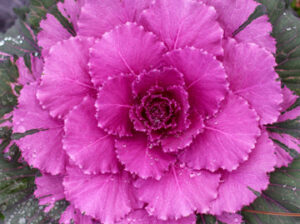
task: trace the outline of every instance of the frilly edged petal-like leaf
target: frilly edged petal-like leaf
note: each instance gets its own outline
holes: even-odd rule
[[[144,9],[148,7],[152,0],[125,0],[121,1],[117,0],[100,0],[102,1],[94,0],[87,0],[82,8],[80,17],[78,21],[78,28],[79,26],[78,34],[82,36],[95,37],[101,37],[104,33],[109,31],[116,27],[116,26],[121,25],[127,22],[136,22],[139,20],[140,14]]]
[[[78,32],[78,19],[81,13],[81,9],[85,2],[85,0],[64,0],[64,2],[59,2],[57,5],[58,8],[63,15],[67,18],[69,18],[69,19],[73,26],[76,32],[77,30]]]
[[[232,34],[245,22],[259,4],[256,1],[252,0],[232,0],[228,1],[218,0],[200,0],[202,1],[209,5],[213,6],[217,12],[218,20],[224,29],[226,38],[227,37],[231,37]]]
[[[286,86],[282,90],[284,100],[281,105],[282,110],[277,122],[271,125],[267,126],[268,133],[270,138],[272,139],[275,144],[275,153],[277,160],[276,167],[287,166],[295,157],[299,156],[300,150],[300,132],[299,134],[300,126],[300,107],[297,103],[297,96],[293,95],[292,91],[290,91]]]
[[[167,64],[171,65],[180,71],[184,75],[184,79],[186,84],[187,91],[189,94],[189,101],[192,109],[198,110],[198,113],[204,117],[211,116],[217,112],[221,102],[225,97],[225,95],[228,90],[228,84],[226,80],[227,75],[226,74],[223,65],[212,55],[202,50],[197,49],[192,47],[187,48],[174,50],[167,53],[163,57]]]
[[[258,45],[263,48],[264,48],[273,53],[277,52],[276,51],[276,43],[275,39],[271,36],[272,29],[272,25],[268,22],[269,18],[265,15],[258,18],[253,21],[234,37],[238,42],[254,43]]]
[[[16,64],[18,68],[19,74],[18,83],[24,85],[28,84],[32,82],[38,82],[40,79],[42,73],[43,67],[43,60],[37,57],[32,57],[30,58],[31,72],[28,68],[25,63],[24,58],[19,58],[16,62]]]
[[[63,40],[65,40],[71,37],[72,36],[61,24],[53,15],[49,14],[47,14],[46,19],[41,21],[40,26],[42,30],[39,32],[37,37],[38,43],[42,48],[42,55],[45,57],[49,55],[49,52],[52,46]]]
[[[166,50],[164,45],[153,33],[145,31],[143,27],[133,23],[127,22],[127,23],[116,27],[116,28],[109,32],[105,33],[101,39],[97,40],[94,46],[90,50],[90,62],[89,64],[92,80],[97,87],[103,84],[104,81],[121,73],[130,73],[138,75],[145,70],[149,70],[159,65],[162,55]]]
[[[243,216],[246,223],[257,223],[257,221],[264,223],[281,223],[285,224],[298,223],[300,222],[299,211],[300,205],[299,207],[300,196],[299,192],[300,186],[299,177],[300,179],[300,156],[294,160],[294,161],[289,167],[285,167],[277,170],[270,175],[270,183],[268,189],[260,194],[260,197],[255,200],[250,206],[244,208],[242,211]]]
[[[188,101],[189,97],[187,92],[184,86],[169,86],[166,92],[170,95],[170,99],[171,98],[177,102],[180,109],[180,110],[177,115],[176,128],[175,128],[169,131],[170,135],[173,135],[177,133],[181,133],[188,129],[191,124],[191,122],[189,119],[189,112],[190,106]],[[164,147],[163,149],[166,151],[176,151],[176,147],[172,147],[170,144],[170,147]]]
[[[170,164],[174,163],[176,161],[176,157],[172,155],[163,152],[160,147],[150,147],[147,141],[147,136],[141,134],[137,134],[133,137],[123,138],[116,140],[116,152],[121,163],[124,164],[126,170],[132,173],[136,174],[140,177],[144,179],[151,177],[159,180],[169,169]]]
[[[25,136],[17,141],[23,156],[28,163],[30,165],[43,171],[49,172],[54,175],[64,172],[65,169],[66,157],[65,153],[62,148],[63,122],[53,118],[48,113],[48,111],[43,110],[39,104],[38,100],[36,98],[37,83],[32,83],[23,87],[19,100],[18,108],[14,110],[13,117],[13,129],[15,133],[24,133],[30,130],[40,130],[39,132],[34,134]]]
[[[99,88],[98,97],[95,104],[97,111],[96,115],[98,122],[98,126],[102,128],[109,134],[120,136],[132,136],[133,126],[131,120],[130,122],[129,112],[133,105],[133,99],[131,87],[134,77],[133,75],[120,75],[120,76],[110,79],[104,83],[103,87]]]
[[[228,76],[228,80],[230,84],[230,89],[236,94],[246,99],[254,110],[255,109],[260,117],[260,123],[263,124],[273,123],[277,120],[280,114],[280,105],[283,99],[278,75],[273,68],[276,64],[274,56],[271,53],[255,44],[243,43],[237,44],[233,39],[229,39],[225,44],[224,57],[224,65]]]
[[[75,209],[73,205],[69,205],[66,209],[62,214],[59,221],[60,224],[93,224],[95,223],[90,216],[89,216],[82,214],[81,213],[78,209]]]
[[[187,217],[182,218],[175,220],[170,219],[165,221],[164,220],[160,220],[153,216],[150,216],[145,210],[141,209],[140,209],[132,212],[122,220],[121,221],[116,223],[117,224],[195,224],[196,222],[196,216],[193,214]]]
[[[144,11],[141,16],[141,23],[146,29],[155,33],[161,40],[165,42],[169,50],[190,46],[194,46],[198,48],[202,48],[214,54],[222,54],[223,50],[221,46],[221,40],[223,35],[223,31],[217,21],[217,14],[214,8],[207,6],[201,2],[190,0],[156,0],[150,8]]]
[[[184,149],[191,145],[193,141],[199,133],[203,132],[204,130],[204,124],[202,116],[200,116],[197,112],[193,111],[191,111],[189,116],[188,117],[191,123],[189,127],[183,131],[177,134],[173,134],[168,135],[161,139],[161,143],[163,150],[167,152],[170,151],[177,151],[181,149]]]
[[[195,169],[201,169],[203,168],[215,171],[220,168],[231,171],[236,169],[240,163],[248,159],[249,154],[255,146],[256,140],[260,133],[258,121],[258,117],[254,110],[250,108],[248,103],[243,99],[231,93],[230,93],[223,103],[218,114],[214,117],[208,120],[205,124],[205,129],[203,133],[199,134],[193,142],[180,156],[180,160]]]
[[[146,180],[138,179],[135,184],[138,189],[137,191],[138,199],[148,204],[146,207],[147,212],[151,215],[163,220],[173,219],[177,219],[191,215],[195,211],[202,213],[205,213],[209,211],[209,203],[217,197],[217,189],[219,182],[220,175],[210,173],[206,171],[194,171],[187,168],[182,168],[176,165],[171,168],[170,172],[167,173],[158,181],[154,179],[150,178]]]
[[[137,207],[137,202],[134,194],[130,176],[127,172],[125,172],[118,174],[108,174],[88,175],[83,173],[79,168],[73,167],[69,167],[67,170],[67,174],[64,179],[63,184],[65,191],[66,199],[72,203],[76,209],[80,209],[80,212],[93,217],[105,224],[112,224],[126,216],[130,212]]]
[[[140,97],[144,96],[151,87],[163,87],[161,88],[166,89],[170,86],[184,86],[185,84],[183,74],[182,74],[175,69],[171,67],[165,67],[160,70],[156,69],[154,69],[148,72],[144,72],[139,75],[134,81],[132,85],[133,95],[136,97]]]
[[[76,165],[78,165],[85,173],[117,173],[119,170],[118,162],[116,156],[114,146],[114,137],[109,135],[103,130],[97,126],[97,121],[95,117],[96,111],[94,105],[95,101],[92,97],[86,96],[82,103],[74,107],[66,117],[64,126],[65,134],[63,138],[63,148]]]
[[[39,198],[39,204],[41,205],[45,205],[47,206],[44,211],[49,212],[54,206],[56,201],[58,201],[64,199],[65,195],[64,194],[64,189],[62,184],[63,178],[63,176],[53,176],[48,174],[44,174],[40,177],[35,178],[35,183],[37,187],[37,188],[34,193],[35,197]]]
[[[274,145],[268,137],[267,133],[263,132],[261,136],[259,137],[255,147],[251,153],[248,160],[241,164],[237,169],[231,172],[226,171],[222,172],[221,183],[218,189],[218,196],[216,200],[212,202],[210,213],[219,215],[223,212],[235,213],[240,210],[243,206],[248,205],[257,197],[253,191],[260,192],[266,189],[269,183],[269,178],[268,173],[274,171],[274,167],[276,162],[276,158],[274,154]]]
[[[89,46],[93,44],[93,39],[88,39],[76,37],[58,43],[51,48],[49,55],[45,59],[44,69],[39,88],[37,93],[37,97],[44,108],[50,111],[50,116],[62,118],[75,106],[80,103],[85,96],[89,94],[94,94],[94,90],[88,72]]]

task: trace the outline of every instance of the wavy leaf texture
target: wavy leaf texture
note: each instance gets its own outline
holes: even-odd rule
[[[9,114],[17,103],[17,94],[21,87],[14,85],[13,89],[11,84],[16,83],[18,72],[13,60],[8,60],[0,55],[0,151],[6,154],[0,153],[0,223],[56,223],[68,203],[61,201],[47,214],[43,214],[43,207],[38,205],[38,201],[32,195],[34,188],[34,179],[38,172],[33,170],[20,160],[20,152],[17,146],[12,143],[13,139],[20,138],[28,134],[34,134],[35,129],[28,133],[12,133],[11,127],[1,125],[11,120]],[[269,188],[265,191],[249,206],[244,208],[242,213],[245,223],[254,224],[282,223],[287,224],[300,223],[300,218],[295,216],[300,213],[300,157],[294,153],[295,160],[289,167],[276,170],[271,176]],[[236,32],[236,34],[258,17],[267,13],[273,26],[273,35],[277,41],[276,59],[278,64],[276,70],[285,84],[296,93],[300,95],[300,20],[291,9],[289,0],[257,0],[262,4]],[[57,9],[58,0],[30,0],[30,7],[17,11],[20,18],[12,28],[5,34],[0,34],[0,51],[15,56],[24,57],[27,67],[31,68],[30,59],[32,53],[39,53],[40,49],[37,45],[33,33],[29,31],[29,25],[35,33],[40,30],[39,23],[50,12],[71,34],[76,35],[73,27],[61,14]],[[273,132],[287,134],[300,139],[300,118],[275,124],[271,127]],[[222,224],[216,217],[205,215],[198,216],[197,224]],[[288,149],[279,142],[279,146],[292,153],[292,149]],[[300,106],[299,98],[293,107]]]

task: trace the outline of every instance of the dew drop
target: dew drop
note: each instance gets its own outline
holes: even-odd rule
[[[25,132],[26,130],[24,126],[19,126],[18,129],[19,132]]]
[[[20,218],[18,223],[21,224],[26,224],[26,220],[23,216],[22,218]]]
[[[197,175],[195,173],[191,173],[190,176],[190,178],[193,178]]]

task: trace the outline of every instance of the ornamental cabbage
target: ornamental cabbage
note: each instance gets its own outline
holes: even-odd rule
[[[253,190],[259,192],[267,188],[269,181],[268,173],[283,165],[287,165],[292,160],[286,151],[275,146],[270,137],[274,139],[284,137],[267,131],[266,126],[280,120],[285,120],[300,114],[299,110],[280,115],[297,100],[288,89],[282,87],[274,68],[275,41],[270,35],[272,28],[266,16],[259,17],[239,33],[234,33],[247,19],[259,4],[252,0],[146,0],[66,0],[58,5],[60,11],[73,25],[76,35],[72,35],[50,14],[40,23],[41,29],[37,37],[42,50],[41,58],[32,58],[33,74],[28,71],[23,60],[19,59],[20,82],[24,85],[19,98],[19,105],[14,111],[13,126],[14,132],[23,132],[33,129],[40,129],[38,133],[27,136],[17,141],[25,160],[32,166],[40,170],[43,176],[36,178],[37,187],[35,194],[48,212],[57,200],[66,199],[70,204],[60,219],[60,223],[73,223],[136,224],[191,224],[196,222],[195,213],[216,215],[219,220],[229,223],[241,223],[241,217],[236,213],[256,199]],[[286,136],[284,140],[298,147],[299,141]]]

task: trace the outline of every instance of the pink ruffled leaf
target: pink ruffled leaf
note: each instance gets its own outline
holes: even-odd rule
[[[43,67],[43,60],[37,57],[31,57],[31,72],[25,64],[24,58],[19,58],[16,63],[19,73],[18,83],[22,85],[25,85],[30,83],[33,82],[39,81],[42,73]]]
[[[238,42],[253,43],[257,44],[261,47],[266,49],[271,52],[274,53],[276,52],[276,43],[275,39],[271,36],[272,29],[272,25],[268,22],[268,16],[265,15],[258,18],[253,21],[234,37]]]
[[[193,46],[198,48],[202,48],[217,55],[222,54],[223,50],[221,46],[221,40],[223,36],[223,31],[222,29],[216,20],[217,16],[215,9],[204,4],[193,0],[157,0],[151,7],[142,13],[141,20],[142,25],[146,27],[146,29],[155,33],[167,45],[169,50],[186,47],[187,46]]]
[[[223,31],[216,20],[217,16],[215,9],[204,4],[193,0],[156,0],[153,5],[142,13],[141,19],[141,23],[145,26],[147,30],[154,32],[160,39],[164,41],[170,50],[189,46],[193,46],[198,48],[202,48],[217,55],[222,54],[221,40],[223,35]]]
[[[221,24],[224,29],[225,33],[225,36],[230,37],[232,36],[233,32],[237,30],[248,18],[254,11],[257,6],[259,5],[256,1],[252,0],[232,0],[228,1],[220,0],[200,0],[207,4],[212,6],[216,9],[218,17],[218,20]]]
[[[141,134],[137,134],[133,137],[123,138],[116,140],[116,151],[119,159],[122,164],[124,164],[126,170],[132,173],[136,174],[140,177],[144,179],[152,177],[158,180],[163,176],[164,172],[168,171],[170,164],[175,162],[175,157],[169,154],[164,153],[159,147],[150,147],[147,142],[147,137]]]
[[[22,155],[29,165],[52,174],[55,175],[64,172],[65,169],[66,157],[65,153],[62,148],[63,122],[50,117],[47,111],[42,110],[36,98],[37,83],[31,83],[33,84],[24,86],[20,95],[18,108],[14,110],[13,117],[13,129],[14,133],[23,133],[29,130],[36,129],[42,129],[43,131],[24,137],[17,141],[17,143],[22,151]]]
[[[235,213],[240,210],[243,206],[248,205],[257,197],[250,189],[260,192],[266,189],[269,183],[269,176],[266,174],[273,171],[276,162],[276,158],[274,154],[274,145],[268,137],[267,133],[263,132],[261,136],[259,137],[255,148],[250,155],[248,160],[241,164],[237,170],[230,172],[224,172],[221,178],[222,182],[218,190],[218,198],[212,202],[211,207],[211,213],[219,215],[223,212]]]
[[[193,214],[187,217],[182,218],[175,220],[170,219],[166,221],[160,220],[153,216],[150,216],[145,210],[141,209],[131,212],[127,217],[126,217],[119,222],[115,223],[118,224],[195,224],[196,222],[196,215]]]
[[[276,167],[287,166],[291,162],[293,158],[298,157],[300,152],[300,107],[296,107],[295,109],[285,112],[279,118],[277,123],[268,126],[269,135],[276,145],[276,152],[277,162]]]
[[[180,109],[177,115],[177,127],[174,129],[170,131],[172,136],[172,134],[177,132],[178,133],[185,131],[189,127],[191,123],[188,116],[190,107],[188,100],[189,98],[188,94],[184,87],[185,86],[169,86],[167,89],[167,93],[177,102],[180,108]],[[168,151],[166,147],[165,150],[167,150]],[[174,150],[169,150],[172,151]]]
[[[59,42],[68,39],[72,36],[61,24],[52,14],[47,14],[46,19],[41,21],[40,26],[42,30],[38,33],[37,37],[38,43],[42,48],[42,53],[43,57],[47,57],[52,46],[53,46]]]
[[[275,166],[279,168],[283,166],[288,166],[293,160],[294,158],[299,156],[300,150],[300,140],[291,136],[287,134],[282,134],[271,132],[269,132],[269,136],[273,141],[275,144],[275,153],[277,161]]]
[[[173,68],[164,67],[161,71],[156,69],[141,74],[134,80],[133,84],[133,88],[132,88],[134,96],[144,96],[148,90],[152,87],[161,87],[165,89],[167,89],[167,87],[176,85],[177,86],[184,86],[184,80],[183,75]]]
[[[87,0],[82,9],[78,24],[79,29],[78,34],[82,36],[95,37],[101,37],[104,33],[109,31],[119,25],[125,24],[127,22],[137,22],[140,16],[140,14],[144,9],[148,7],[152,0],[100,0],[102,1],[94,0]]]
[[[83,173],[79,168],[69,167],[63,183],[65,190],[66,199],[72,203],[74,207],[80,210],[80,212],[93,217],[105,224],[113,224],[120,220],[128,214],[135,208],[137,207],[136,201],[131,181],[129,174],[125,172],[118,174],[109,174],[87,175]]]
[[[261,119],[260,120],[261,125],[275,122],[280,114],[280,106],[282,99],[281,88],[278,75],[273,68],[276,64],[274,57],[271,53],[254,44],[247,44],[243,43],[237,44],[234,40],[229,40],[225,45],[225,50],[224,65],[227,72],[231,90],[236,94],[243,97],[248,101],[252,108],[256,110]]]
[[[297,136],[297,130],[299,130],[299,119],[297,120],[298,117],[300,117],[300,106],[296,106],[296,107],[290,110],[289,108],[296,102],[297,96],[291,91],[286,87],[282,88],[283,99],[284,99],[281,105],[281,110],[282,112],[278,119],[277,123],[270,125],[268,129],[269,137],[274,141],[275,145],[275,153],[277,160],[276,167],[288,166],[288,164],[292,162],[293,158],[300,152],[300,146],[299,133]]]
[[[234,37],[238,42],[242,42],[255,43],[262,47],[263,47],[274,53],[276,49],[275,44],[276,44],[275,40],[271,35],[272,29],[272,25],[268,21],[268,16],[261,16],[261,10],[263,10],[262,6],[253,0],[235,0],[231,1],[213,0],[201,0],[212,6],[216,9],[218,16],[218,20],[221,24],[224,29],[226,37]],[[239,32],[235,35],[238,30]],[[243,28],[240,30],[241,26]]]
[[[92,94],[94,90],[88,73],[88,58],[89,60],[88,49],[94,41],[90,39],[82,39],[78,38],[71,38],[65,41],[60,42],[53,47],[51,49],[49,56],[45,58],[44,70],[41,83],[37,93],[37,97],[44,108],[48,109],[50,111],[50,115],[54,117],[64,117],[72,108],[80,103],[87,94]]]
[[[62,184],[63,179],[62,176],[53,176],[48,174],[44,174],[40,177],[35,178],[36,189],[34,193],[35,197],[39,198],[39,204],[42,205],[46,205],[45,212],[49,212],[54,206],[56,201],[58,201],[64,199],[65,195],[64,194],[64,190]]]
[[[203,133],[199,134],[193,142],[191,146],[184,151],[180,156],[180,161],[187,163],[188,166],[197,169],[205,168],[214,171],[220,168],[231,171],[237,168],[241,162],[247,160],[250,152],[255,147],[256,139],[260,133],[257,114],[251,109],[249,107],[248,103],[243,99],[233,94],[229,94],[216,117],[209,119],[205,125],[205,129]]]
[[[81,104],[75,107],[67,116],[65,120],[65,127],[64,125],[65,134],[63,140],[63,147],[68,155],[74,162],[77,165],[86,173],[106,173],[110,172],[115,173],[119,171],[118,163],[114,149],[114,138],[97,126],[97,121],[95,117],[96,111],[94,106],[95,100],[90,97],[86,97]]]
[[[77,30],[78,32],[78,19],[81,13],[81,9],[84,4],[85,0],[64,0],[64,2],[59,2],[57,5],[58,8],[63,15],[67,18],[69,18],[69,19],[73,26],[76,32]]]
[[[220,176],[217,174],[212,174],[206,171],[193,171],[187,168],[180,168],[179,166],[175,166],[158,181],[154,179],[150,178],[146,180],[139,179],[135,184],[138,189],[138,199],[147,203],[146,209],[149,214],[163,220],[173,219],[177,219],[191,215],[195,211],[202,213],[208,212],[210,202],[217,197],[217,188],[219,184],[219,180]]]
[[[222,222],[228,224],[241,224],[243,221],[243,219],[242,215],[235,213],[227,213],[226,212],[222,213],[223,214],[217,216],[217,219]]]
[[[298,96],[293,94],[293,93],[290,89],[285,86],[284,87],[283,89],[282,87],[283,101],[281,105],[281,108],[282,112],[283,112],[289,109],[296,101],[298,97]],[[280,118],[282,117],[280,117],[279,120],[281,120]]]
[[[163,43],[158,40],[156,36],[149,32],[144,31],[143,27],[129,22],[125,24],[117,27],[111,31],[103,35],[103,37],[95,43],[95,45],[90,50],[90,68],[92,80],[97,87],[103,84],[104,81],[111,77],[124,73],[130,73],[138,75],[140,73],[144,70],[148,70],[157,66],[160,62],[162,54],[165,52],[165,47]]]
[[[205,116],[213,115],[218,110],[220,102],[223,100],[228,89],[228,85],[226,79],[226,74],[224,69],[221,63],[216,60],[213,56],[202,51],[194,48],[186,48],[182,49],[176,50],[167,53],[164,56],[164,60],[184,74],[184,77],[188,93],[189,93],[189,99],[191,107],[196,109],[199,113]]]
[[[256,199],[250,206],[245,208],[243,215],[246,223],[250,222],[250,220],[256,220],[257,217],[263,223],[287,223],[287,224],[299,222],[299,217],[292,216],[270,215],[258,214],[252,213],[248,210],[261,211],[270,211],[288,214],[289,213],[295,214],[295,215],[299,212],[299,208],[298,204],[300,200],[299,194],[300,184],[299,180],[300,176],[300,157],[298,157],[288,167],[281,168],[270,174],[270,182],[268,186],[267,190],[261,193],[259,198]]]
[[[194,139],[199,133],[203,132],[204,128],[203,118],[196,112],[192,112],[189,117],[190,122],[191,120],[191,125],[185,130],[181,133],[177,135],[169,135],[163,138],[162,137],[161,143],[162,147],[165,152],[169,152],[176,151],[180,149],[183,149],[191,145]]]
[[[133,102],[131,86],[133,81],[133,75],[122,75],[109,80],[105,83],[103,87],[99,90],[98,95],[96,102],[98,126],[102,128],[110,134],[121,136],[131,136],[133,127],[129,117],[129,111],[132,106]]]
[[[81,214],[81,212],[72,205],[69,205],[64,212],[63,212],[59,221],[60,224],[93,224],[95,223],[90,216],[85,215]]]

